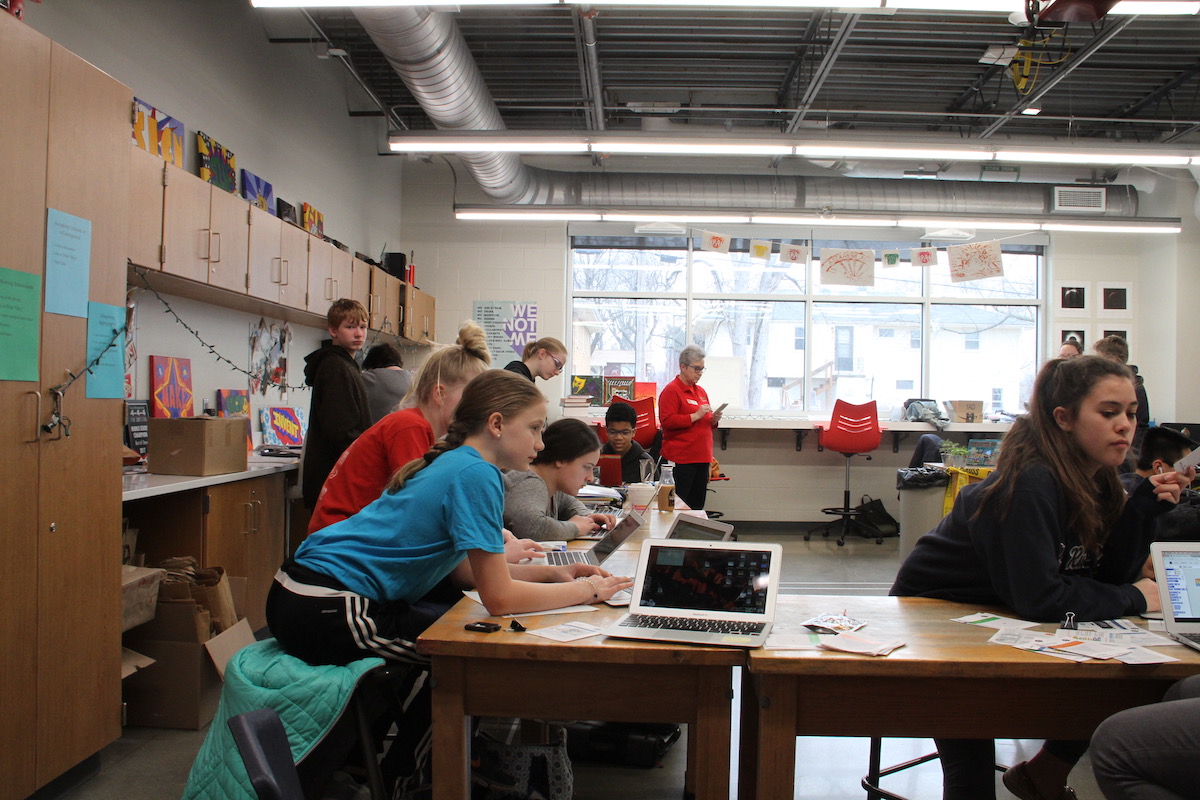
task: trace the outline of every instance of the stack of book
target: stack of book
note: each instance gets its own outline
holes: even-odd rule
[[[593,399],[591,395],[581,394],[575,394],[561,398],[560,402],[564,410],[564,414],[568,416],[587,416],[587,410],[591,405]]]

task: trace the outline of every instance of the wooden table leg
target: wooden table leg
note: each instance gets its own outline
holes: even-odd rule
[[[732,705],[730,696],[732,676],[730,668],[708,668],[700,669],[695,721],[688,729],[688,759],[685,794],[698,800],[727,800],[729,793]]]
[[[741,671],[738,771],[739,784],[738,797],[753,800],[757,793],[758,737],[759,716],[758,711],[758,676],[743,667]]]
[[[470,785],[469,719],[465,712],[464,701],[465,675],[462,659],[434,657],[432,661],[432,738],[431,743],[433,772],[432,776],[433,796],[441,800],[470,800]]]
[[[757,794],[744,798],[739,794],[741,800],[780,798],[793,797],[795,774],[797,701],[796,676],[761,674],[757,677],[758,689],[758,720],[756,742],[758,753],[756,783]]]

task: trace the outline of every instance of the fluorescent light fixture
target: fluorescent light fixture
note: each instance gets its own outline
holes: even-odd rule
[[[1029,106],[1021,110],[1021,114],[1029,116],[1035,116],[1040,115],[1042,111],[1041,107],[1037,106]]]
[[[890,9],[917,9],[959,11],[1008,13],[1024,9],[1021,0],[972,0],[968,8],[964,8],[963,0],[887,0],[886,7]]]
[[[296,8],[301,7],[314,8],[381,7],[409,7],[438,5],[430,0],[251,0],[251,5],[258,8]],[[499,0],[455,0],[454,6],[508,6],[561,5],[563,0]]]
[[[797,143],[795,150],[796,155],[811,158],[862,159],[921,159],[939,161],[989,161],[995,159],[995,153],[982,147],[957,149],[950,149],[934,145],[924,147],[919,145],[907,146],[861,146],[850,143],[836,145]]]
[[[1161,225],[1147,225],[1143,226],[1127,225],[1115,225],[1107,226],[1085,223],[1043,223],[1040,228],[1045,231],[1107,233],[1133,233],[1156,234],[1177,234],[1181,232],[1181,226]]]
[[[1156,155],[1144,153],[1128,152],[1123,153],[1078,151],[1067,150],[1057,151],[1034,151],[1000,150],[996,153],[996,161],[1013,161],[1031,163],[1060,163],[1110,165],[1177,166],[1184,166],[1196,160],[1186,155]]]
[[[756,224],[791,225],[802,226],[835,227],[896,227],[897,222],[894,218],[882,217],[862,217],[816,216],[794,216],[763,214],[755,214],[750,221]]]
[[[787,156],[793,153],[794,147],[789,143],[771,144],[744,144],[713,142],[684,142],[614,141],[599,137],[589,148],[593,152],[617,154],[723,155],[740,155]]]
[[[469,221],[510,221],[527,222],[550,221],[602,221],[602,214],[594,212],[572,211],[556,211],[531,209],[527,211],[457,211],[455,215],[457,219]]]
[[[981,230],[1019,231],[1023,230],[1034,231],[1041,229],[1042,223],[1032,220],[980,220],[960,218],[956,219],[944,218],[900,218],[897,223],[901,227],[908,227],[929,229],[951,227],[965,227]]]
[[[964,9],[962,0],[454,0],[452,6],[537,6],[560,5],[708,8],[833,8],[841,10],[883,11],[908,10],[991,12],[1000,13],[1023,12],[1022,0],[972,0],[970,8]],[[251,5],[258,8],[321,8],[430,6],[430,0],[251,0]],[[1165,15],[1195,15],[1200,13],[1200,2],[1189,2],[1165,0],[1126,0],[1114,6],[1110,14]]]
[[[489,153],[493,152],[558,154],[567,153],[586,154],[590,149],[589,144],[581,139],[574,139],[566,137],[552,137],[524,139],[507,136],[502,132],[493,132],[493,136],[487,136],[485,132],[472,132],[476,135],[426,135],[420,134],[394,135],[390,138],[389,147],[393,152],[416,153]]]
[[[623,212],[602,212],[602,219],[607,222],[658,222],[681,223],[711,223],[744,224],[750,222],[750,216],[746,214],[740,214],[717,212],[707,212],[699,210],[692,212],[663,214],[651,211],[631,213]]]

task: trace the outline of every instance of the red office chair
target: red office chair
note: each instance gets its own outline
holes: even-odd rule
[[[856,509],[851,505],[850,480],[850,463],[853,456],[862,455],[868,460],[872,459],[869,453],[879,446],[882,436],[875,401],[859,405],[848,403],[838,399],[835,403],[828,427],[818,426],[818,448],[838,451],[845,459],[845,474],[843,503],[841,507],[822,508],[822,513],[839,517],[824,526],[823,535],[827,537],[834,526],[841,525],[841,534],[836,544],[844,547],[846,535],[852,530],[866,537],[875,537],[877,544],[882,544],[882,537],[876,529],[860,520]],[[803,536],[807,542],[811,536],[811,531]]]
[[[656,414],[655,398],[650,396],[633,400],[629,400],[619,395],[613,395],[611,402],[623,402],[632,405],[635,409],[637,416],[637,426],[633,439],[646,450],[650,449],[658,430],[658,420]]]

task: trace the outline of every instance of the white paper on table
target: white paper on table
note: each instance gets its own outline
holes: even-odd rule
[[[1118,657],[1118,660],[1124,663],[1133,665],[1138,664],[1148,664],[1165,663],[1180,660],[1171,656],[1155,652],[1141,647],[1134,647],[1125,655]]]
[[[1079,663],[1091,660],[1091,656],[1070,652],[1069,650],[1057,649],[1046,646],[1045,640],[1039,642],[1034,642],[1018,648],[1027,651],[1059,658]]]
[[[573,605],[560,608],[534,612],[526,612],[503,615],[503,618],[513,618],[529,616],[561,614],[588,612],[593,612],[598,610],[596,606],[592,605]],[[478,591],[473,590],[464,592],[465,596],[483,606]]]
[[[961,617],[952,619],[952,621],[996,629],[1015,628],[1029,628],[1037,626],[1039,623],[1014,619],[986,613],[980,612]]]
[[[1172,646],[1180,645],[1178,641],[1138,628],[1132,631],[1120,630],[1081,630],[1069,631],[1060,629],[1056,631],[1056,635],[1067,638],[1076,638],[1116,646],[1136,647],[1134,646],[1149,647]]]
[[[1022,649],[1044,635],[1039,633],[1017,628],[1000,628],[987,642],[992,643],[1016,647]]]
[[[871,640],[852,632],[843,632],[833,636],[822,637],[820,647],[827,649],[872,656],[885,655],[906,644],[901,640],[879,641]]]
[[[568,642],[601,634],[603,629],[581,621],[572,621],[540,629],[527,631],[529,634],[561,642]]]
[[[1043,646],[1062,652],[1069,652],[1086,656],[1090,658],[1104,660],[1111,659],[1127,653],[1133,648],[1129,646],[1117,646],[1076,638],[1067,638],[1053,637],[1059,641],[1049,641]]]
[[[765,649],[792,650],[819,650],[821,641],[826,637],[812,632],[804,633],[777,633],[773,631],[768,635],[765,645]]]

